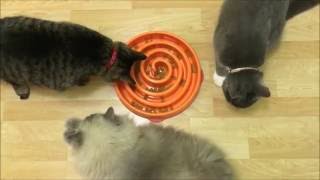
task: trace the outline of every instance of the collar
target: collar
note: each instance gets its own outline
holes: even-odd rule
[[[232,69],[230,67],[226,67],[227,72],[227,76],[229,74],[231,74],[247,70],[254,70],[260,72],[261,72],[258,68],[250,67],[244,67]],[[213,77],[214,81],[214,82],[218,87],[222,87],[224,80],[226,79],[226,75],[224,76],[218,75],[216,71],[215,72]]]
[[[252,70],[260,72],[261,71],[257,68],[251,67],[243,67],[232,69],[228,67],[227,68],[228,74],[231,74],[247,70]]]
[[[113,47],[112,50],[111,58],[110,59],[106,64],[105,66],[107,70],[109,69],[117,62],[118,58],[117,57],[118,53],[116,49],[116,48]]]

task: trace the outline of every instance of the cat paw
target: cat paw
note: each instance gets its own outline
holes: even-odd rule
[[[226,77],[225,76],[221,76],[219,75],[215,72],[213,75],[213,79],[215,84],[219,87],[222,87],[224,81]]]
[[[25,100],[29,98],[30,94],[29,93],[27,94],[20,94],[19,96],[21,100]]]
[[[82,82],[77,83],[78,86],[86,86],[87,85],[87,81],[86,83]]]
[[[80,79],[77,83],[78,86],[83,86],[87,85],[90,80],[89,78],[84,78]]]
[[[21,85],[12,83],[13,89],[14,87],[15,92],[20,98],[22,100],[28,99],[30,94],[30,88],[26,85]]]

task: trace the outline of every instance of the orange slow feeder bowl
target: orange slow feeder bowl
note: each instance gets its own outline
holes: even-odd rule
[[[153,32],[149,33],[145,33],[134,38],[128,43],[131,48],[144,53],[148,56],[147,60],[135,64],[131,70],[131,76],[136,82],[136,86],[130,86],[127,84],[119,81],[115,86],[116,91],[122,103],[132,112],[153,122],[160,122],[170,117],[172,117],[182,112],[190,105],[191,105],[199,90],[203,79],[203,75],[198,58],[194,50],[182,39],[172,34],[161,32]]]

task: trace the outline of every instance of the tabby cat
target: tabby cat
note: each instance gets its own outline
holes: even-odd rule
[[[134,80],[130,76],[130,69],[134,62],[145,59],[145,55],[130,48],[125,44],[121,42],[114,42],[109,38],[93,30],[87,28],[83,26],[66,22],[56,22],[21,16],[15,17],[7,17],[0,20],[0,55],[1,61],[0,72],[0,77],[12,85],[17,95],[22,99],[28,99],[30,92],[30,83],[58,90],[63,90],[76,85],[81,86],[86,85],[89,80],[90,76],[95,75],[101,76],[105,81],[115,81],[120,80],[129,82],[130,84],[134,84]]]

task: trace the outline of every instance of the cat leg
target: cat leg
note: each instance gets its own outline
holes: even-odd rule
[[[23,85],[21,84],[11,83],[14,89],[16,94],[21,98],[19,99],[28,99],[30,94],[30,89],[28,85],[23,84]]]
[[[214,82],[218,87],[222,87],[224,81],[226,77],[224,76],[222,76],[218,75],[217,71],[215,71],[213,76]]]
[[[87,85],[90,80],[89,76],[84,76],[80,78],[77,83],[78,86],[83,86]]]
[[[226,67],[222,65],[222,64],[217,61],[216,62],[216,69],[213,75],[213,79],[215,84],[219,87],[222,87],[224,81],[226,77],[227,73]]]

